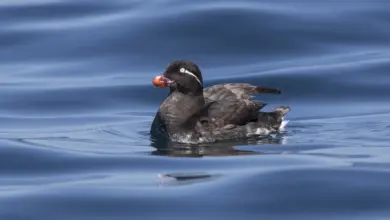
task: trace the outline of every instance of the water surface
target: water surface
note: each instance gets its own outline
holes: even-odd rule
[[[0,4],[0,219],[234,219],[387,219],[390,214],[390,147],[390,107],[388,103],[390,90],[390,1],[345,1],[241,1],[225,0],[196,2],[167,0],[162,1],[14,0],[2,0]],[[292,110],[286,118],[289,122],[285,132],[273,139],[226,142],[183,149],[151,140],[148,132],[157,108],[168,92],[151,86],[152,78],[163,71],[169,62],[178,59],[191,59],[202,69],[206,85],[229,82],[247,82],[281,89],[284,94],[257,97],[268,103],[267,111],[279,105],[289,105]]]

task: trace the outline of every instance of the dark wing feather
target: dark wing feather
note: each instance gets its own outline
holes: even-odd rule
[[[236,126],[246,125],[252,121],[257,121],[259,110],[265,106],[265,103],[250,100],[251,95],[263,93],[271,93],[280,94],[279,89],[266,88],[243,83],[233,83],[229,84],[221,84],[208,87],[204,89],[204,97],[206,101],[206,106],[190,119],[189,124],[195,123],[213,130],[224,129],[230,129]]]
[[[208,124],[214,128],[219,128],[223,127],[227,125],[243,125],[253,120],[257,120],[258,112],[266,104],[243,99],[229,98],[223,100],[215,101],[208,103],[205,108],[202,112],[202,117],[203,119],[207,118]]]
[[[257,102],[251,100],[251,95],[263,93],[269,93],[280,94],[280,90],[272,88],[266,88],[244,83],[230,83],[226,84],[220,84],[208,87],[204,89],[204,96],[207,103],[214,102],[212,105],[208,106],[208,115],[209,117],[217,127],[229,124],[242,125],[247,123],[252,120],[256,119],[258,111],[266,105],[265,103]]]
[[[220,84],[208,87],[203,90],[204,94],[204,97],[208,100],[216,101],[218,100],[222,100],[228,98],[234,97],[238,99],[250,99],[252,95],[264,93],[275,94],[281,94],[281,91],[277,89],[257,86],[245,83],[230,83],[226,84]]]

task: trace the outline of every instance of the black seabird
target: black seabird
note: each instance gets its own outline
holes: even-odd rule
[[[266,104],[257,101],[251,100],[252,95],[264,93],[277,94],[281,93],[279,89],[261,87],[245,83],[234,83],[220,84],[203,88],[203,80],[201,72],[198,66],[194,62],[183,60],[178,60],[170,63],[163,74],[154,78],[153,85],[160,87],[170,87],[170,93],[161,104],[153,122],[151,129],[151,135],[162,135],[175,142],[188,143],[197,143],[212,142],[220,140],[243,138],[257,136],[266,136],[273,132],[276,132],[283,127],[283,117],[289,112],[290,108],[286,106],[280,106],[270,112],[259,112]]]

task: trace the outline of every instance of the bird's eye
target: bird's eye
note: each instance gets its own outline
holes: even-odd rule
[[[180,72],[183,73],[187,72],[186,71],[186,69],[184,68],[180,68]]]

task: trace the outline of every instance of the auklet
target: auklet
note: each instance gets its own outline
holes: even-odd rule
[[[152,136],[164,136],[174,142],[189,143],[199,143],[212,142],[229,139],[236,139],[261,136],[266,136],[271,133],[279,131],[283,125],[283,118],[291,109],[286,106],[280,106],[270,112],[258,112],[267,104],[257,101],[251,100],[253,95],[262,93],[281,94],[280,90],[273,88],[269,88],[257,86],[245,83],[230,83],[214,85],[203,89],[203,79],[202,74],[198,66],[191,61],[183,60],[178,60],[170,63],[163,74],[156,76],[153,80],[154,85],[162,88],[167,87],[171,88],[169,94],[161,104],[152,124],[151,131]]]

